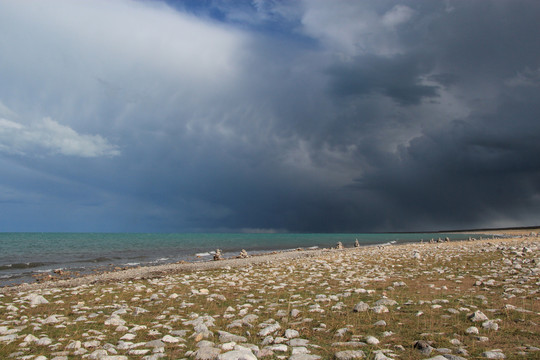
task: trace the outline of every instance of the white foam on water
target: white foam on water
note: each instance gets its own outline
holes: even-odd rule
[[[211,255],[209,252],[205,252],[203,253],[199,253],[195,254],[195,256],[200,257],[212,256]]]

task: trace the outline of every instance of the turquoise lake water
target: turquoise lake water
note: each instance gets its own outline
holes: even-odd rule
[[[241,249],[245,249],[250,253],[256,253],[314,247],[322,248],[335,246],[339,240],[346,247],[352,247],[356,238],[363,245],[410,242],[448,237],[452,240],[461,240],[469,238],[469,234],[413,233],[399,234],[395,233],[357,234],[256,234],[206,233],[188,234],[96,233],[0,233],[0,286],[32,281],[32,275],[49,272],[56,269],[87,272],[93,269],[109,266],[130,266],[169,263],[180,261],[210,261],[213,250],[220,248],[226,257],[237,255]]]

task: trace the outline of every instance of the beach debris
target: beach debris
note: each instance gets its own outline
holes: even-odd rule
[[[223,260],[222,253],[223,252],[219,249],[216,249],[215,253],[213,257],[213,260],[216,261]]]
[[[344,247],[341,241],[337,242],[336,248],[337,250],[341,250],[345,248]]]
[[[358,239],[356,239],[354,245],[355,249],[356,248],[360,247],[360,244]]]

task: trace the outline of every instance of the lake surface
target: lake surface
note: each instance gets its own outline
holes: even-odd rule
[[[324,248],[335,246],[339,240],[346,247],[353,247],[356,238],[363,245],[412,242],[448,237],[452,240],[463,240],[469,238],[470,234],[416,233],[334,234],[259,234],[205,233],[183,234],[139,233],[0,233],[0,286],[34,281],[33,275],[48,273],[58,269],[87,273],[92,270],[113,266],[131,266],[170,263],[181,261],[207,261],[212,259],[213,251],[218,248],[222,250],[224,257],[236,256],[242,248],[253,254],[257,253],[315,247]]]

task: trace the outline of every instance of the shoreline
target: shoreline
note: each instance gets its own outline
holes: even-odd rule
[[[228,258],[238,255],[241,249],[245,249],[250,255],[294,251],[298,248],[308,250],[312,248],[323,249],[333,247],[339,242],[352,246],[357,235],[361,245],[377,245],[394,242],[404,243],[450,236],[452,241],[464,239],[470,235],[462,234],[424,233],[405,233],[343,234],[272,234],[268,235],[248,234],[202,234],[200,243],[194,243],[194,234],[133,234],[134,238],[129,234],[108,234],[96,236],[92,234],[76,233],[64,235],[57,239],[54,233],[39,235],[25,233],[18,238],[1,238],[0,242],[6,241],[6,246],[10,249],[4,257],[0,269],[0,288],[16,286],[22,284],[78,277],[129,268],[171,264],[184,261],[191,263],[211,260],[213,252],[216,248],[222,249],[223,255]],[[47,243],[61,241],[66,244],[57,251]],[[26,256],[22,245],[31,246],[34,241],[37,246]],[[75,253],[72,249],[81,240],[85,248]],[[157,246],[149,248],[147,244],[157,240]],[[132,249],[124,246],[131,242],[137,245]]]
[[[199,271],[248,266],[274,261],[281,262],[287,260],[315,257],[335,251],[340,252],[357,251],[363,249],[387,247],[387,246],[398,247],[421,245],[430,245],[441,244],[437,242],[431,243],[427,241],[416,241],[414,242],[372,244],[360,245],[360,247],[346,247],[342,249],[328,248],[303,248],[257,253],[245,258],[225,258],[218,261],[208,260],[188,262],[184,261],[180,262],[122,268],[117,270],[101,269],[95,269],[94,273],[74,275],[70,274],[67,278],[55,277],[45,280],[4,286],[0,287],[0,294],[12,292],[45,289],[52,287],[70,287],[88,284],[105,283],[113,281],[121,281],[145,278],[151,278],[184,272]],[[475,242],[488,240],[505,239],[516,235],[504,234],[489,234],[481,233],[486,236],[495,236],[489,239],[482,238],[471,240]],[[469,240],[454,240],[449,243],[456,243],[469,242]]]

